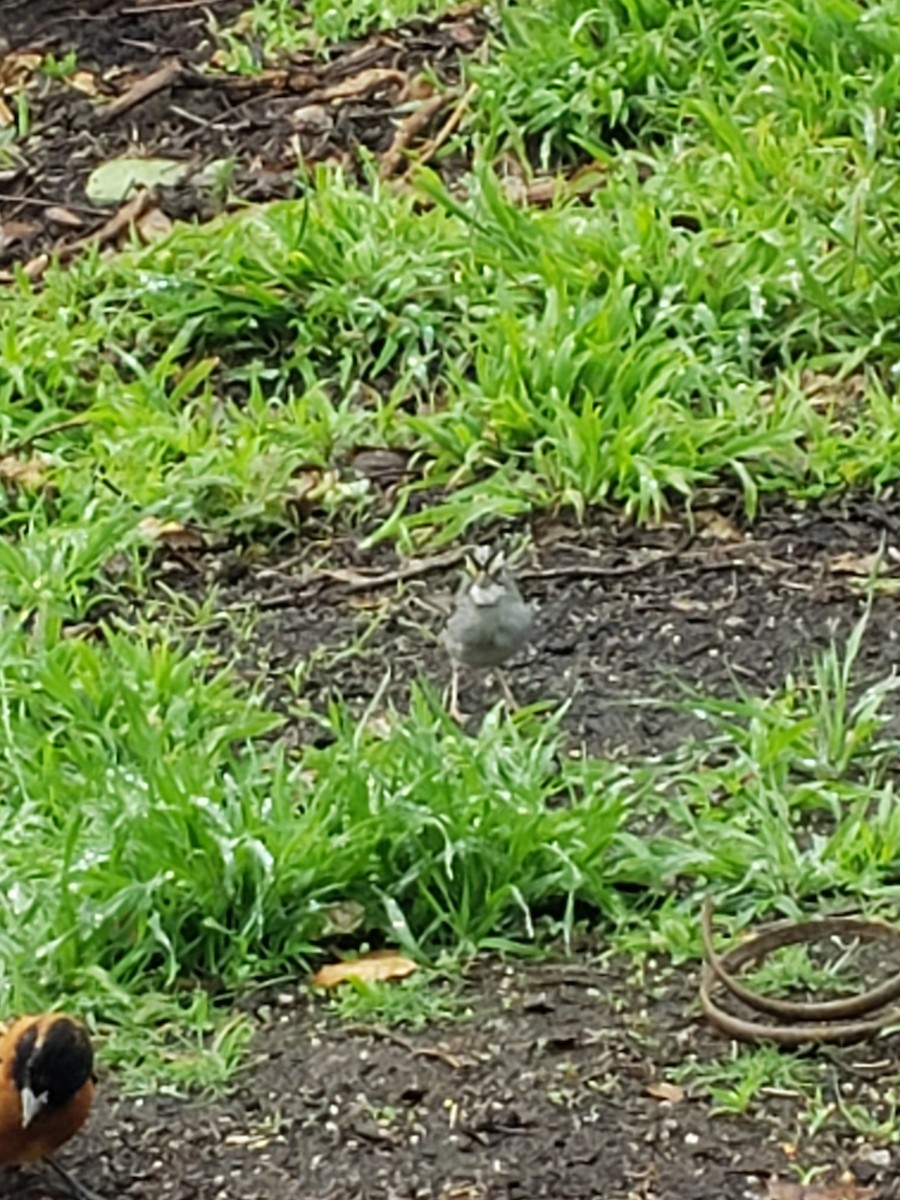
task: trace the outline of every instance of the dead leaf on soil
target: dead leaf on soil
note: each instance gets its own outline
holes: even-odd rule
[[[685,1091],[681,1086],[664,1081],[657,1081],[650,1084],[647,1088],[647,1092],[652,1098],[674,1104],[682,1102],[685,1098]]]
[[[0,482],[13,488],[36,489],[44,486],[54,462],[49,456],[36,452],[29,458],[20,458],[14,455],[0,456]]]
[[[403,978],[408,976],[417,970],[417,964],[407,957],[390,951],[377,951],[354,960],[347,960],[324,966],[314,975],[311,982],[315,987],[332,988],[352,979],[356,979],[366,982],[385,982]]]
[[[161,209],[153,207],[139,217],[135,223],[136,230],[142,241],[146,244],[159,240],[169,235],[173,228],[173,222]]]
[[[407,475],[410,455],[408,451],[374,447],[360,447],[351,452],[350,463],[353,470],[374,482],[386,485],[398,482]]]
[[[99,89],[96,78],[91,72],[84,70],[77,70],[72,75],[68,76],[66,82],[74,89],[82,93],[91,97],[96,97],[99,93]]]
[[[284,500],[286,511],[302,521],[320,506],[331,508],[344,501],[358,499],[368,493],[370,485],[368,479],[343,480],[337,470],[321,468],[313,465],[305,465],[298,468],[291,477],[291,490]]]
[[[139,157],[130,154],[105,161],[93,169],[85,185],[85,192],[91,204],[101,207],[123,202],[137,190],[158,186],[173,186],[180,182],[190,170],[190,162],[160,157]]]
[[[0,249],[4,249],[18,242],[25,242],[39,232],[39,226],[31,222],[7,221],[0,224]]]
[[[852,1176],[846,1176],[837,1181],[830,1183],[801,1184],[771,1176],[767,1184],[766,1200],[874,1200],[876,1192],[873,1188],[861,1186]]]
[[[848,552],[834,557],[829,560],[830,570],[834,573],[866,577],[875,574],[880,564],[883,560],[883,555],[876,553],[864,555],[858,555]]]
[[[0,54],[0,93],[10,94],[19,91],[30,81],[42,64],[43,60],[42,55],[31,52],[13,53]]]
[[[153,516],[142,518],[138,525],[139,531],[150,539],[175,550],[196,550],[205,548],[205,538],[197,527],[186,526],[175,520],[166,520]]]
[[[727,542],[741,541],[741,533],[733,522],[716,510],[699,510],[694,515],[697,530],[701,538]]]
[[[15,117],[12,111],[0,95],[0,128],[6,128],[12,126],[15,121]]]
[[[324,906],[321,910],[325,922],[323,932],[325,936],[338,934],[346,936],[359,928],[365,919],[366,913],[365,907],[361,904],[351,900],[337,902]]]
[[[827,373],[805,370],[800,375],[800,386],[813,408],[820,410],[834,407],[839,412],[858,404],[866,390],[866,380],[863,374],[857,374],[841,379]]]
[[[60,205],[51,205],[45,211],[45,217],[48,221],[65,228],[78,229],[83,227],[85,223],[81,217],[70,209]]]

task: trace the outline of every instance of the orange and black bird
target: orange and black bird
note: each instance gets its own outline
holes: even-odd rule
[[[81,1200],[100,1200],[97,1196],[77,1181],[52,1158],[53,1153],[79,1130],[87,1118],[92,1102],[95,1085],[93,1050],[87,1031],[80,1023],[62,1013],[20,1017],[0,1032],[0,1167],[18,1165],[44,1159],[61,1175]]]

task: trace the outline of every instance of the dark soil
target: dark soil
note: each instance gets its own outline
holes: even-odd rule
[[[134,1100],[118,1098],[107,1083],[86,1129],[59,1157],[83,1182],[108,1197],[184,1200],[416,1200],[433,1197],[448,1200],[746,1200],[764,1196],[772,1173],[792,1177],[795,1169],[823,1168],[828,1179],[847,1171],[882,1200],[900,1195],[894,1152],[844,1134],[830,1121],[811,1136],[795,1097],[760,1094],[743,1116],[716,1115],[703,1086],[688,1087],[684,1099],[660,1099],[658,1090],[686,1060],[721,1056],[725,1044],[696,1018],[693,979],[678,973],[629,979],[616,964],[603,968],[582,963],[521,969],[486,963],[474,972],[464,991],[473,1019],[417,1032],[344,1027],[294,992],[270,998],[254,1048],[253,1062],[228,1099],[194,1103],[163,1096]],[[824,1073],[823,1103],[858,1103],[873,1121],[888,1116],[885,1090],[899,1081],[885,1045],[837,1052]],[[43,1200],[50,1186],[47,1168],[35,1167],[3,1179],[10,1200]]]
[[[523,592],[538,612],[533,644],[505,672],[520,704],[571,702],[564,723],[573,740],[595,754],[663,753],[710,731],[688,711],[672,710],[692,689],[719,697],[767,693],[782,686],[789,672],[803,680],[815,654],[835,641],[840,645],[864,612],[867,562],[884,541],[883,576],[899,570],[891,548],[900,548],[900,501],[851,501],[813,509],[773,508],[747,527],[711,512],[698,514],[695,535],[679,521],[649,532],[598,515],[584,528],[539,519],[528,532],[534,543],[519,572]],[[402,582],[367,587],[364,577],[402,567],[387,549],[363,553],[352,536],[336,540],[324,531],[259,564],[238,550],[220,550],[160,564],[166,585],[204,599],[215,586],[221,623],[206,633],[252,682],[263,682],[270,698],[292,714],[287,736],[296,742],[322,738],[321,726],[301,714],[326,711],[329,699],[340,694],[360,713],[382,686],[384,702],[405,709],[411,682],[422,678],[441,688],[449,678],[449,664],[437,639],[443,620],[439,607],[450,603],[460,569],[432,570]],[[860,687],[891,674],[900,656],[895,596],[886,592],[873,602],[855,674]],[[476,719],[500,694],[470,672],[463,680],[462,706]],[[290,685],[299,666],[305,677],[299,705]],[[255,614],[251,635],[238,634],[245,613]],[[331,571],[351,570],[351,583],[330,577]]]
[[[228,27],[248,4],[239,0],[213,0],[213,4],[165,4],[152,0],[46,0],[0,0],[0,62],[5,45],[18,54],[32,51],[61,60],[75,50],[78,70],[89,74],[88,95],[71,80],[49,78],[33,68],[23,76],[31,131],[16,142],[16,161],[0,161],[0,269],[14,262],[31,262],[33,275],[41,270],[40,254],[56,250],[66,254],[77,241],[95,235],[115,210],[93,208],[84,192],[93,168],[117,156],[162,157],[190,164],[189,176],[175,187],[160,188],[154,204],[171,220],[205,219],[236,203],[296,196],[303,189],[300,167],[332,161],[354,172],[364,151],[377,159],[390,150],[402,121],[432,90],[421,78],[426,70],[435,76],[448,104],[418,129],[409,147],[419,149],[445,120],[456,96],[461,57],[477,49],[486,34],[485,19],[471,9],[435,22],[418,21],[364,41],[333,45],[319,53],[295,53],[254,76],[207,69],[220,44],[214,29]],[[179,64],[178,76],[169,85],[112,119],[103,112],[108,103],[170,61]],[[227,159],[227,197],[203,169]],[[23,80],[13,73],[5,91],[10,111]],[[408,160],[400,154],[394,169],[402,171]],[[453,171],[452,154],[442,168]],[[5,77],[0,69],[0,98]],[[73,229],[72,216],[83,223]]]

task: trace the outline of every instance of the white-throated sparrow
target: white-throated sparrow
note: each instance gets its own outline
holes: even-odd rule
[[[507,565],[503,551],[482,545],[476,547],[467,562],[467,574],[457,594],[454,607],[442,635],[442,641],[451,658],[452,670],[448,710],[453,719],[460,721],[465,719],[458,706],[459,671],[461,666],[491,669],[498,680],[509,708],[518,706],[499,666],[526,645],[533,621],[532,611],[525,602]]]

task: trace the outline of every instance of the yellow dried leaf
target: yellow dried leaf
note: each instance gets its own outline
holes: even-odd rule
[[[151,208],[136,221],[136,228],[143,242],[147,244],[165,237],[172,231],[173,224],[169,217],[159,208]]]
[[[15,121],[15,117],[12,111],[8,105],[0,95],[0,128],[6,128],[12,126]]]
[[[679,1085],[663,1081],[657,1081],[650,1084],[647,1088],[647,1092],[652,1098],[674,1104],[682,1102],[685,1097],[684,1089]]]
[[[695,515],[695,520],[700,537],[716,541],[731,542],[741,540],[741,534],[739,530],[727,517],[715,510],[700,510]]]
[[[96,79],[92,73],[85,70],[77,70],[71,75],[67,77],[67,81],[70,86],[82,93],[92,97],[97,96],[99,91]]]
[[[51,205],[45,211],[45,216],[47,220],[64,227],[75,229],[84,227],[84,220],[76,213],[64,206],[58,205]]]
[[[8,93],[18,91],[41,66],[43,60],[42,55],[28,52],[18,53],[10,53],[0,55],[0,90]]]
[[[53,463],[51,458],[36,451],[30,458],[24,459],[12,455],[0,457],[0,481],[5,484],[27,489],[36,489],[44,485]]]
[[[873,574],[878,567],[881,556],[876,553],[858,555],[848,552],[830,559],[829,564],[831,572],[859,576],[868,576]]]
[[[164,544],[174,549],[186,550],[201,549],[205,547],[205,540],[201,532],[196,528],[182,525],[179,521],[166,520],[153,516],[142,518],[137,527],[146,537]]]
[[[390,951],[377,951],[354,960],[347,960],[327,965],[321,968],[312,979],[313,986],[324,988],[333,988],[351,979],[356,979],[366,982],[383,982],[403,978],[413,973],[417,968],[417,964],[406,956]]]

